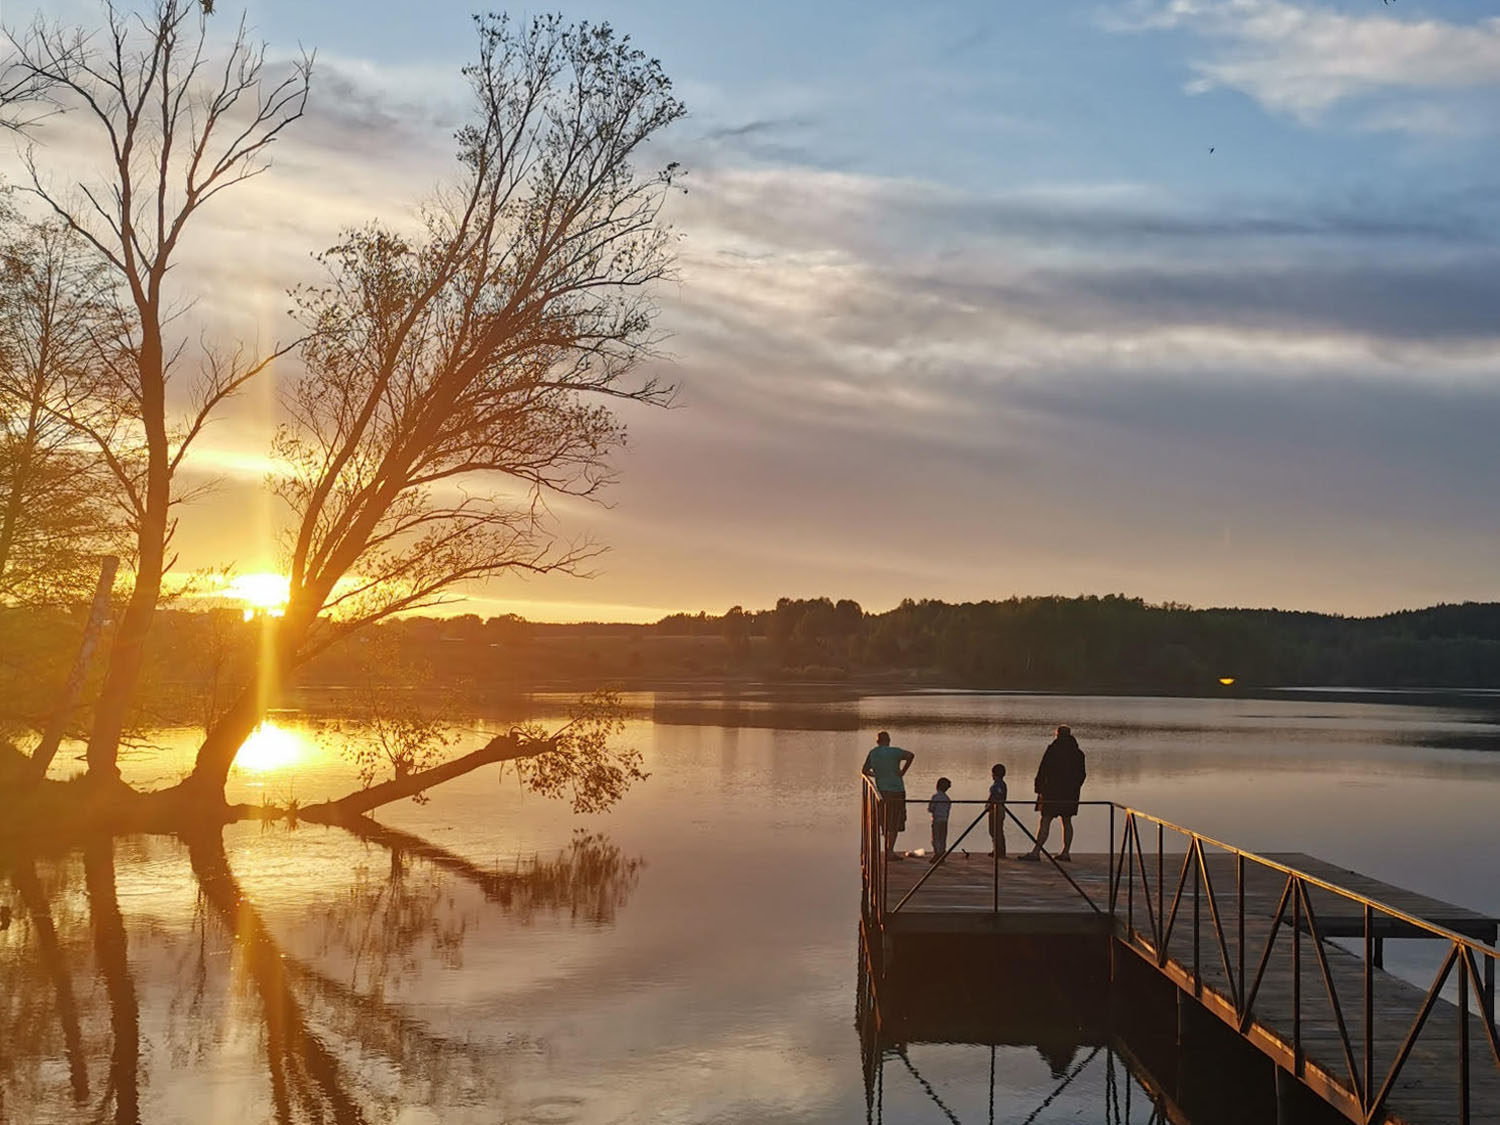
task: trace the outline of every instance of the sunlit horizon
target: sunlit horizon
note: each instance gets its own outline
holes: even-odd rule
[[[246,621],[261,615],[276,617],[284,613],[289,597],[290,580],[287,576],[272,572],[255,572],[232,576],[221,596],[228,600],[241,602]]]

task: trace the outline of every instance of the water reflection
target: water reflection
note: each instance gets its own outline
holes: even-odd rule
[[[938,775],[953,777],[956,796],[983,797],[991,761],[1005,761],[1024,787],[1037,765],[1049,723],[1070,715],[1087,738],[1090,795],[1117,798],[1254,849],[1300,850],[1486,913],[1500,912],[1499,755],[1416,748],[1416,738],[1484,733],[1483,712],[1302,700],[1165,700],[928,696],[837,701],[818,714],[714,725],[634,722],[627,738],[645,752],[651,777],[607,816],[582,818],[521,789],[510,772],[478,771],[444,786],[429,804],[392,806],[355,834],[333,829],[229,827],[220,838],[235,888],[276,948],[304,1029],[326,1047],[341,1087],[369,1120],[413,1125],[543,1121],[857,1125],[867,1118],[861,1043],[849,1027],[858,906],[858,807],[850,789],[873,730],[888,726],[919,756],[907,784],[925,798]],[[262,993],[244,937],[200,888],[187,844],[157,836],[115,840],[113,876],[136,1003],[138,1115],[147,1122],[276,1121]],[[0,864],[0,988],[0,1120],[30,1123],[111,1119],[118,1109],[110,1077],[115,1041],[82,852]],[[884,1120],[947,1121],[906,1065],[907,1060],[962,1122],[988,1121],[992,1045],[996,1120],[1022,1121],[1081,1066],[1036,1122],[1103,1120],[1111,1081],[1134,1123],[1147,1120],[1145,1074],[1174,1074],[1175,1039],[1159,1051],[1136,1035],[1040,1035],[1031,1014],[1010,1039],[887,1026],[882,1075]],[[274,716],[315,751],[293,768],[235,780],[231,800],[319,800],[348,790],[353,769],[318,732],[339,719],[334,701],[322,713]],[[291,1118],[335,1112],[306,1059],[287,1061],[297,1035],[288,1022],[280,1064]],[[163,785],[192,762],[193,732],[169,733],[173,754],[128,759],[132,779]],[[463,719],[467,739],[506,729],[518,712]],[[1106,847],[1107,818],[1079,823],[1080,851]],[[579,822],[610,834],[574,859],[570,836]],[[537,697],[526,705],[546,720],[562,713],[567,700]],[[1427,985],[1434,967],[1414,962],[1409,977]],[[490,862],[498,847],[539,858]],[[925,816],[902,842],[925,843]]]
[[[323,893],[302,903],[300,928],[320,938],[307,952],[284,941],[236,873],[222,831],[204,832],[178,842],[100,839],[63,855],[0,855],[0,892],[7,914],[0,945],[0,1120],[108,1120],[125,1125],[160,1120],[247,1120],[360,1122],[391,1119],[403,1106],[496,1105],[503,1099],[504,1056],[533,1048],[532,1043],[445,1037],[408,1011],[399,998],[401,983],[429,960],[455,968],[469,933],[497,920],[526,927],[547,916],[597,926],[611,923],[636,887],[642,865],[601,835],[580,833],[556,856],[528,856],[487,868],[415,835],[368,822],[356,826],[356,836],[388,855],[378,874],[359,866],[347,879],[325,879]],[[180,920],[168,908],[174,889],[190,871],[192,905]],[[459,904],[454,884],[478,890],[482,908]]]
[[[304,760],[313,749],[302,734],[293,729],[279,724],[273,719],[266,719],[260,723],[242,745],[235,761],[235,768],[254,774],[271,772],[295,766]]]
[[[1111,1125],[1207,1122],[1257,1123],[1276,1119],[1273,1068],[1232,1036],[1198,1021],[1184,1034],[1171,989],[1153,980],[1110,982],[1099,941],[1060,935],[1037,938],[945,934],[937,939],[906,934],[868,944],[861,928],[856,979],[856,1013],[868,1124],[944,1119],[954,1124],[1094,1120]],[[1303,1107],[1297,1121],[1331,1121],[1339,1116],[1321,1106]]]
[[[1167,1095],[1163,1083],[1132,1052],[1112,1018],[1107,996],[1087,988],[1073,987],[1057,972],[1037,976],[1029,965],[1008,972],[991,951],[927,964],[887,963],[872,953],[861,933],[856,986],[856,1025],[860,1040],[867,1124],[941,1118],[954,1123],[1066,1120],[1096,1120],[1107,1125],[1189,1123],[1192,1119]]]

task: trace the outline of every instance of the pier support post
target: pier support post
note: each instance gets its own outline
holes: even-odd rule
[[[1205,1076],[1214,1070],[1205,1057],[1207,1045],[1203,1042],[1205,1020],[1211,1019],[1192,995],[1180,989],[1176,990],[1177,1042],[1176,1092],[1179,1103],[1185,1105],[1199,1104],[1198,1091]]]
[[[1298,1084],[1290,1073],[1278,1066],[1274,1070],[1275,1089],[1276,1125],[1295,1125],[1297,1118],[1297,1104]]]

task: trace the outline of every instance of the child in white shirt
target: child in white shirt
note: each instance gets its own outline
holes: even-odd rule
[[[936,791],[928,803],[928,809],[932,817],[932,842],[933,854],[928,861],[934,863],[945,853],[951,800],[947,792],[951,786],[950,778],[940,777],[936,784]]]

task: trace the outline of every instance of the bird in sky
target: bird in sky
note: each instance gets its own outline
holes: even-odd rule
[[[1208,151],[1211,156],[1215,151],[1215,147],[1211,146]]]

